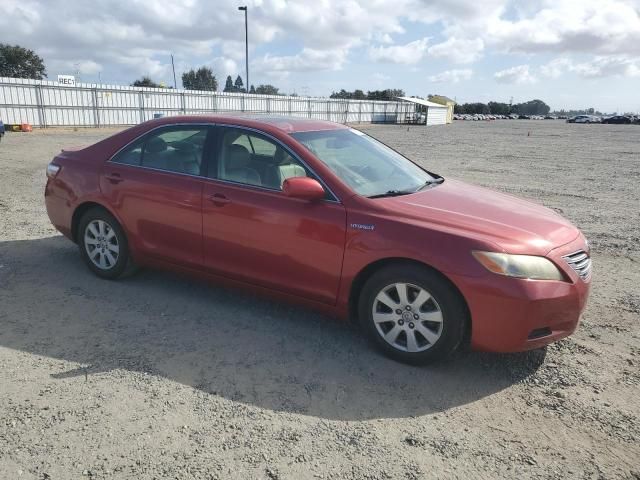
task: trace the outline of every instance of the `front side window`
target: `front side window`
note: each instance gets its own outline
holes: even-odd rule
[[[291,135],[308,149],[356,192],[365,196],[382,196],[388,194],[412,193],[433,182],[437,179],[398,153],[369,136],[354,129],[331,130],[293,133]]]
[[[306,168],[277,143],[259,134],[242,129],[224,127],[217,164],[217,168],[209,171],[209,176],[239,183],[281,190],[284,180],[291,177],[310,176]]]
[[[150,168],[194,175],[200,175],[202,158],[208,130],[206,127],[192,126],[169,127],[153,133],[126,148],[115,156],[112,161],[124,164],[141,166]]]

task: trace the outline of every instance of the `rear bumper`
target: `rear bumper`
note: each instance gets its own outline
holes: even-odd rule
[[[562,256],[586,248],[581,234],[575,241],[551,252],[548,256],[563,272],[569,280],[565,282],[521,280],[488,273],[484,276],[475,278],[455,276],[451,278],[460,289],[468,304],[472,318],[471,347],[477,350],[497,352],[513,352],[529,350],[541,347],[572,334],[576,330],[582,313],[586,305],[590,287],[590,278],[584,281],[567,265]]]
[[[72,222],[72,210],[71,206],[67,200],[54,194],[49,187],[48,181],[45,191],[45,202],[47,213],[51,222],[55,228],[68,238],[73,240],[71,228]]]

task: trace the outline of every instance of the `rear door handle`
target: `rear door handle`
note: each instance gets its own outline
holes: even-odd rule
[[[218,193],[209,196],[209,200],[215,205],[221,207],[229,203],[230,203],[230,201],[227,197],[222,194]]]
[[[123,181],[123,179],[120,174],[116,173],[109,173],[111,174],[106,174],[105,177],[108,181],[114,184],[115,184],[119,183]]]

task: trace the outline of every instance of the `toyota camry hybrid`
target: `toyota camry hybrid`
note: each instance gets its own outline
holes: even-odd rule
[[[511,352],[538,348],[571,334],[576,328],[588,297],[591,278],[591,259],[587,240],[575,226],[553,211],[533,203],[431,173],[375,139],[347,126],[318,120],[270,116],[216,115],[160,118],[140,124],[87,147],[63,150],[47,167],[46,208],[53,225],[76,244],[88,268],[101,278],[116,279],[140,265],[190,273],[318,308],[344,319],[354,319],[384,353],[398,360],[419,364],[447,356],[463,343],[484,351]]]

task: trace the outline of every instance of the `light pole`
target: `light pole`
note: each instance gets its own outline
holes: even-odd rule
[[[174,58],[172,53],[171,55],[171,62],[173,74],[174,85],[174,89],[177,89],[176,75],[175,73]]]
[[[246,73],[246,91],[248,94],[250,86],[249,77],[248,54],[248,10],[247,6],[240,6],[237,10],[244,11],[245,21],[245,51]]]

